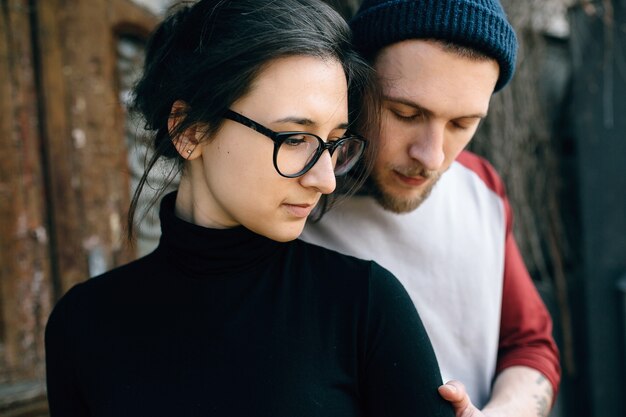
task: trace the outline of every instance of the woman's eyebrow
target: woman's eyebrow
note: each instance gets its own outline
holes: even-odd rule
[[[306,118],[297,117],[293,116],[287,116],[289,117],[282,118],[274,121],[273,123],[291,123],[298,124],[304,126],[314,126],[317,124],[313,120]],[[348,129],[349,125],[350,124],[346,122],[342,122],[335,127],[335,129]]]
[[[292,123],[301,125],[306,126],[314,126],[316,123],[310,119],[292,116],[287,116],[289,117],[282,118],[274,121],[274,123]]]

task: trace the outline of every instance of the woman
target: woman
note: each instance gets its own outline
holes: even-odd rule
[[[395,416],[452,416],[452,410],[436,393],[441,380],[430,344],[412,303],[396,279],[375,263],[355,259],[295,240],[320,197],[335,190],[335,176],[349,172],[363,152],[365,140],[348,132],[348,92],[358,94],[369,73],[347,44],[348,26],[331,9],[315,0],[263,0],[201,1],[174,14],[157,29],[149,44],[144,74],[136,89],[135,105],[155,133],[157,156],[178,158],[184,165],[179,191],[163,198],[160,215],[163,234],[158,248],[150,255],[72,288],[55,307],[46,330],[48,389],[51,416]]]

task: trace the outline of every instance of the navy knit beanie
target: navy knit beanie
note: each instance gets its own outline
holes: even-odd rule
[[[406,39],[437,39],[476,49],[497,60],[500,69],[499,78],[495,87],[496,92],[509,82],[514,73],[517,48],[517,41],[515,33],[506,16],[498,0],[365,0],[350,23],[353,33],[353,43],[366,57],[372,57],[383,47]]]

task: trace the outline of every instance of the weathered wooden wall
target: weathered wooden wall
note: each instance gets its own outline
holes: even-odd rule
[[[626,144],[626,0],[597,0],[583,2],[571,10],[572,32],[571,50],[574,67],[569,119],[576,153],[575,163],[576,171],[577,208],[581,231],[579,244],[580,264],[576,278],[577,301],[574,305],[579,316],[578,353],[580,370],[576,388],[576,409],[582,409],[581,415],[594,417],[615,416],[626,416],[626,335],[625,294],[618,291],[620,279],[626,284]]]
[[[54,302],[75,283],[132,259],[135,253],[124,242],[124,219],[129,201],[129,180],[122,108],[119,103],[116,69],[116,44],[118,36],[125,34],[145,37],[157,22],[157,16],[127,0],[0,0],[0,147],[2,151],[0,167],[0,416],[45,416],[44,363],[43,334],[47,317]]]
[[[127,156],[123,127],[123,114],[118,100],[115,67],[116,37],[121,30],[146,34],[154,23],[154,17],[127,1],[93,0],[74,1],[70,8],[65,0],[48,0],[39,4],[39,34],[42,62],[42,85],[50,183],[51,207],[54,214],[53,226],[55,238],[52,244],[61,293],[88,276],[95,275],[127,261],[133,256],[124,243],[124,219],[129,202]]]
[[[38,93],[31,33],[31,17],[28,0],[3,0],[0,4],[0,145],[2,152],[0,167],[0,414],[9,409],[34,401],[42,402],[43,394],[44,358],[42,334],[52,301],[49,238],[50,234],[47,221],[44,173],[41,151],[43,144],[39,129]]]

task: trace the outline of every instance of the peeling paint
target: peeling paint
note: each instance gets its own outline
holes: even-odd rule
[[[109,268],[105,250],[99,237],[94,234],[83,241],[83,248],[87,251],[88,263],[89,276],[92,277],[99,275],[107,271]]]
[[[84,240],[83,243],[83,248],[88,251],[91,250],[100,245],[100,240],[98,236],[94,235],[92,235]]]
[[[79,113],[85,111],[85,110],[87,106],[86,101],[84,97],[77,97],[75,102],[73,108],[74,113]]]
[[[110,214],[109,219],[109,225],[111,232],[112,250],[120,250],[122,242],[122,238],[121,234],[122,230],[120,216],[118,212],[115,211]]]
[[[101,246],[97,246],[88,252],[88,260],[89,276],[92,277],[99,275],[105,272],[109,269],[107,263],[105,256],[104,251]]]
[[[152,12],[156,14],[164,14],[167,8],[173,2],[170,0],[130,0],[134,3],[141,5],[145,7]]]
[[[32,233],[37,242],[42,244],[46,244],[48,241],[47,231],[43,226],[39,226],[32,231]]]
[[[72,130],[72,136],[74,143],[74,147],[77,149],[83,149],[86,144],[86,136],[85,132],[81,129],[75,128],[77,129]]]
[[[16,235],[17,237],[21,237],[25,236],[28,232],[28,218],[26,214],[24,213],[20,213],[17,219],[16,226]]]
[[[73,176],[70,181],[71,185],[73,189],[77,189],[80,188],[81,184],[81,180],[79,176]]]

